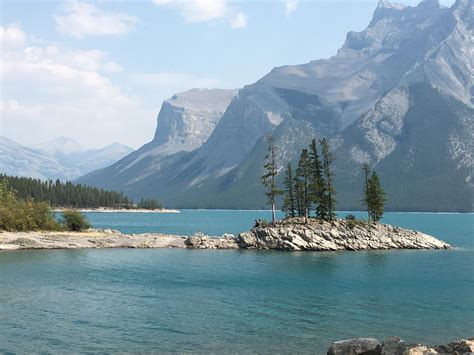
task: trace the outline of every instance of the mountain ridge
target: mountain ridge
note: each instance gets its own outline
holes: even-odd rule
[[[335,167],[341,208],[361,208],[360,199],[354,191],[360,191],[361,178],[358,165],[363,161],[369,162],[393,186],[387,186],[388,192],[397,196],[388,203],[388,209],[415,210],[438,210],[443,207],[449,210],[472,210],[472,122],[474,102],[473,69],[469,58],[473,45],[472,0],[458,0],[451,8],[441,7],[437,1],[424,1],[416,6],[399,7],[385,1],[380,2],[368,27],[361,32],[349,32],[343,45],[333,57],[304,64],[278,67],[253,84],[245,86],[233,99],[207,140],[195,150],[172,155],[161,161],[159,170],[153,169],[153,160],[148,160],[146,176],[140,170],[120,172],[113,166],[82,178],[86,182],[109,188],[124,189],[133,196],[154,195],[173,207],[263,208],[265,199],[259,180],[265,148],[264,136],[272,132],[279,149],[281,165],[295,161],[302,146],[307,145],[312,138],[325,136],[329,139],[338,157]],[[422,188],[409,194],[403,191],[410,184],[423,187],[425,179],[434,196],[448,182],[451,176],[458,186],[452,187],[453,199],[443,193],[441,201],[436,201]],[[422,144],[430,145],[419,131],[419,125],[430,127],[430,121],[425,115],[431,115],[439,130],[425,129],[440,146],[438,161]],[[420,171],[410,166],[402,174],[396,164],[416,160],[417,154],[422,154],[427,163],[419,162]],[[451,172],[433,176],[436,168],[424,173],[440,161]],[[392,181],[388,172],[395,173],[400,179]],[[105,175],[114,177],[106,182]]]
[[[86,149],[72,139],[67,137],[60,137],[29,147],[18,143],[8,138],[0,136],[0,173],[16,176],[33,177],[31,178],[48,179],[73,180],[89,172],[99,168],[109,166],[132,152],[134,149],[116,142],[98,149]]]

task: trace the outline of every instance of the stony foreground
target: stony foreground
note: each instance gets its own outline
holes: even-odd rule
[[[350,222],[342,220],[327,222],[311,220],[307,225],[298,219],[280,222],[275,226],[262,225],[259,221],[250,231],[241,233],[238,237],[231,235],[224,235],[220,237],[210,237],[203,234],[196,234],[190,237],[153,233],[127,235],[113,230],[89,230],[85,232],[0,232],[0,250],[33,249],[67,249],[90,248],[178,248],[201,249],[270,249],[294,251],[380,250],[393,249],[450,249],[450,245],[431,236],[419,232],[377,223]]]
[[[328,355],[354,355],[358,354],[369,355],[414,355],[437,354],[470,354],[474,353],[474,338],[460,340],[444,345],[425,346],[421,344],[411,344],[407,343],[398,336],[386,338],[381,344],[377,339],[371,338],[361,338],[338,341],[333,343],[327,352]]]
[[[207,249],[272,249],[296,251],[304,250],[315,251],[362,250],[411,249],[450,249],[450,245],[431,236],[415,231],[378,223],[351,222],[343,220],[337,220],[330,223],[311,219],[308,224],[304,224],[302,219],[295,219],[278,222],[276,226],[260,225],[257,220],[256,226],[248,232],[243,232],[236,238],[232,236],[224,236],[220,238],[212,238],[202,235],[196,235],[188,238],[185,242],[188,248]]]

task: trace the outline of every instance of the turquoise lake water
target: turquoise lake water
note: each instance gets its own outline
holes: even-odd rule
[[[400,335],[408,341],[428,343],[441,343],[474,335],[474,214],[441,214],[387,213],[384,222],[415,229],[432,234],[456,246],[455,250],[426,251],[414,250],[357,252],[297,252],[159,249],[121,249],[30,251],[0,252],[0,352],[138,352],[189,351],[221,353],[230,352],[275,352],[324,354],[333,340],[365,336],[381,338],[392,335]],[[180,214],[96,213],[87,215],[95,227],[118,229],[125,233],[158,232],[188,235],[200,230],[213,236],[228,232],[235,234],[250,227],[257,218],[270,218],[267,211],[185,211]]]

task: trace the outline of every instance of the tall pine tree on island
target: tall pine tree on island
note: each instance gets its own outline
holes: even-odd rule
[[[309,150],[310,174],[310,185],[309,187],[311,200],[315,203],[316,207],[316,215],[318,218],[325,219],[327,218],[326,213],[324,208],[325,184],[325,180],[324,182],[321,160],[318,152],[317,143],[316,139],[313,139],[310,145]]]
[[[267,203],[271,205],[272,213],[272,225],[275,225],[276,219],[275,206],[276,196],[283,194],[283,191],[279,190],[277,185],[276,178],[278,171],[277,163],[276,158],[276,148],[274,142],[273,136],[269,135],[267,138],[268,143],[267,154],[265,158],[265,162],[263,166],[264,171],[264,175],[261,176],[262,184],[266,187],[267,191],[266,190]]]
[[[368,202],[368,206],[370,218],[374,222],[378,222],[382,217],[384,213],[384,207],[387,200],[386,195],[384,191],[381,186],[380,180],[376,172],[374,170],[368,181],[368,185],[367,194],[366,198]]]
[[[361,167],[363,171],[364,177],[364,197],[362,201],[366,207],[368,215],[368,219],[370,220],[371,218],[369,204],[368,198],[369,192],[369,184],[370,168],[368,163],[364,162]]]
[[[296,198],[296,206],[298,218],[304,216],[303,201],[304,197],[304,193],[303,184],[296,174],[294,178],[294,179]]]
[[[295,181],[292,168],[291,163],[288,163],[283,182],[285,191],[285,195],[284,202],[282,208],[287,218],[289,217],[294,218],[295,216],[295,211],[297,206],[296,199],[296,192]]]
[[[325,213],[327,214],[326,219],[330,221],[334,219],[336,215],[335,210],[336,201],[335,196],[336,192],[333,184],[333,180],[334,174],[332,170],[332,163],[334,162],[335,158],[333,154],[330,149],[330,145],[326,138],[320,140],[322,159],[323,157],[322,166],[323,173],[325,180],[325,189],[323,199],[323,205],[322,207]]]
[[[378,222],[382,217],[384,213],[384,207],[387,200],[386,195],[381,185],[380,180],[377,173],[374,170],[371,174],[368,163],[363,163],[362,168],[364,175],[364,197],[362,200],[367,209],[369,221]]]
[[[301,153],[296,172],[296,177],[299,181],[301,185],[300,197],[301,201],[301,209],[303,213],[305,223],[308,223],[308,218],[309,210],[311,206],[309,185],[310,183],[310,174],[311,170],[309,158],[308,151],[307,149],[303,149]]]

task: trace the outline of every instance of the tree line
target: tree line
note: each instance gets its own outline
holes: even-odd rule
[[[31,178],[10,176],[0,174],[0,181],[4,181],[9,188],[15,191],[17,198],[26,200],[30,198],[38,202],[45,202],[54,207],[91,208],[102,207],[131,209],[134,208],[157,209],[162,208],[161,203],[155,199],[142,199],[135,205],[133,200],[121,192],[110,191],[98,188],[80,184],[76,184],[69,181],[61,182],[58,178],[56,181],[50,180],[45,181]]]
[[[336,191],[334,185],[334,179],[333,164],[336,158],[331,150],[329,141],[325,138],[319,140],[313,139],[309,147],[302,149],[296,168],[294,170],[290,161],[284,171],[283,186],[282,190],[277,183],[277,176],[279,172],[279,167],[277,161],[277,150],[272,135],[267,137],[268,143],[267,153],[263,167],[264,173],[261,178],[266,190],[267,203],[272,207],[272,224],[275,224],[275,207],[278,196],[283,195],[282,209],[286,218],[303,217],[306,224],[312,210],[314,210],[316,218],[327,221],[333,221],[336,216]],[[377,173],[370,170],[369,164],[365,163],[361,167],[364,174],[364,196],[362,200],[367,209],[369,220],[376,222],[383,217],[386,196],[383,190]]]

